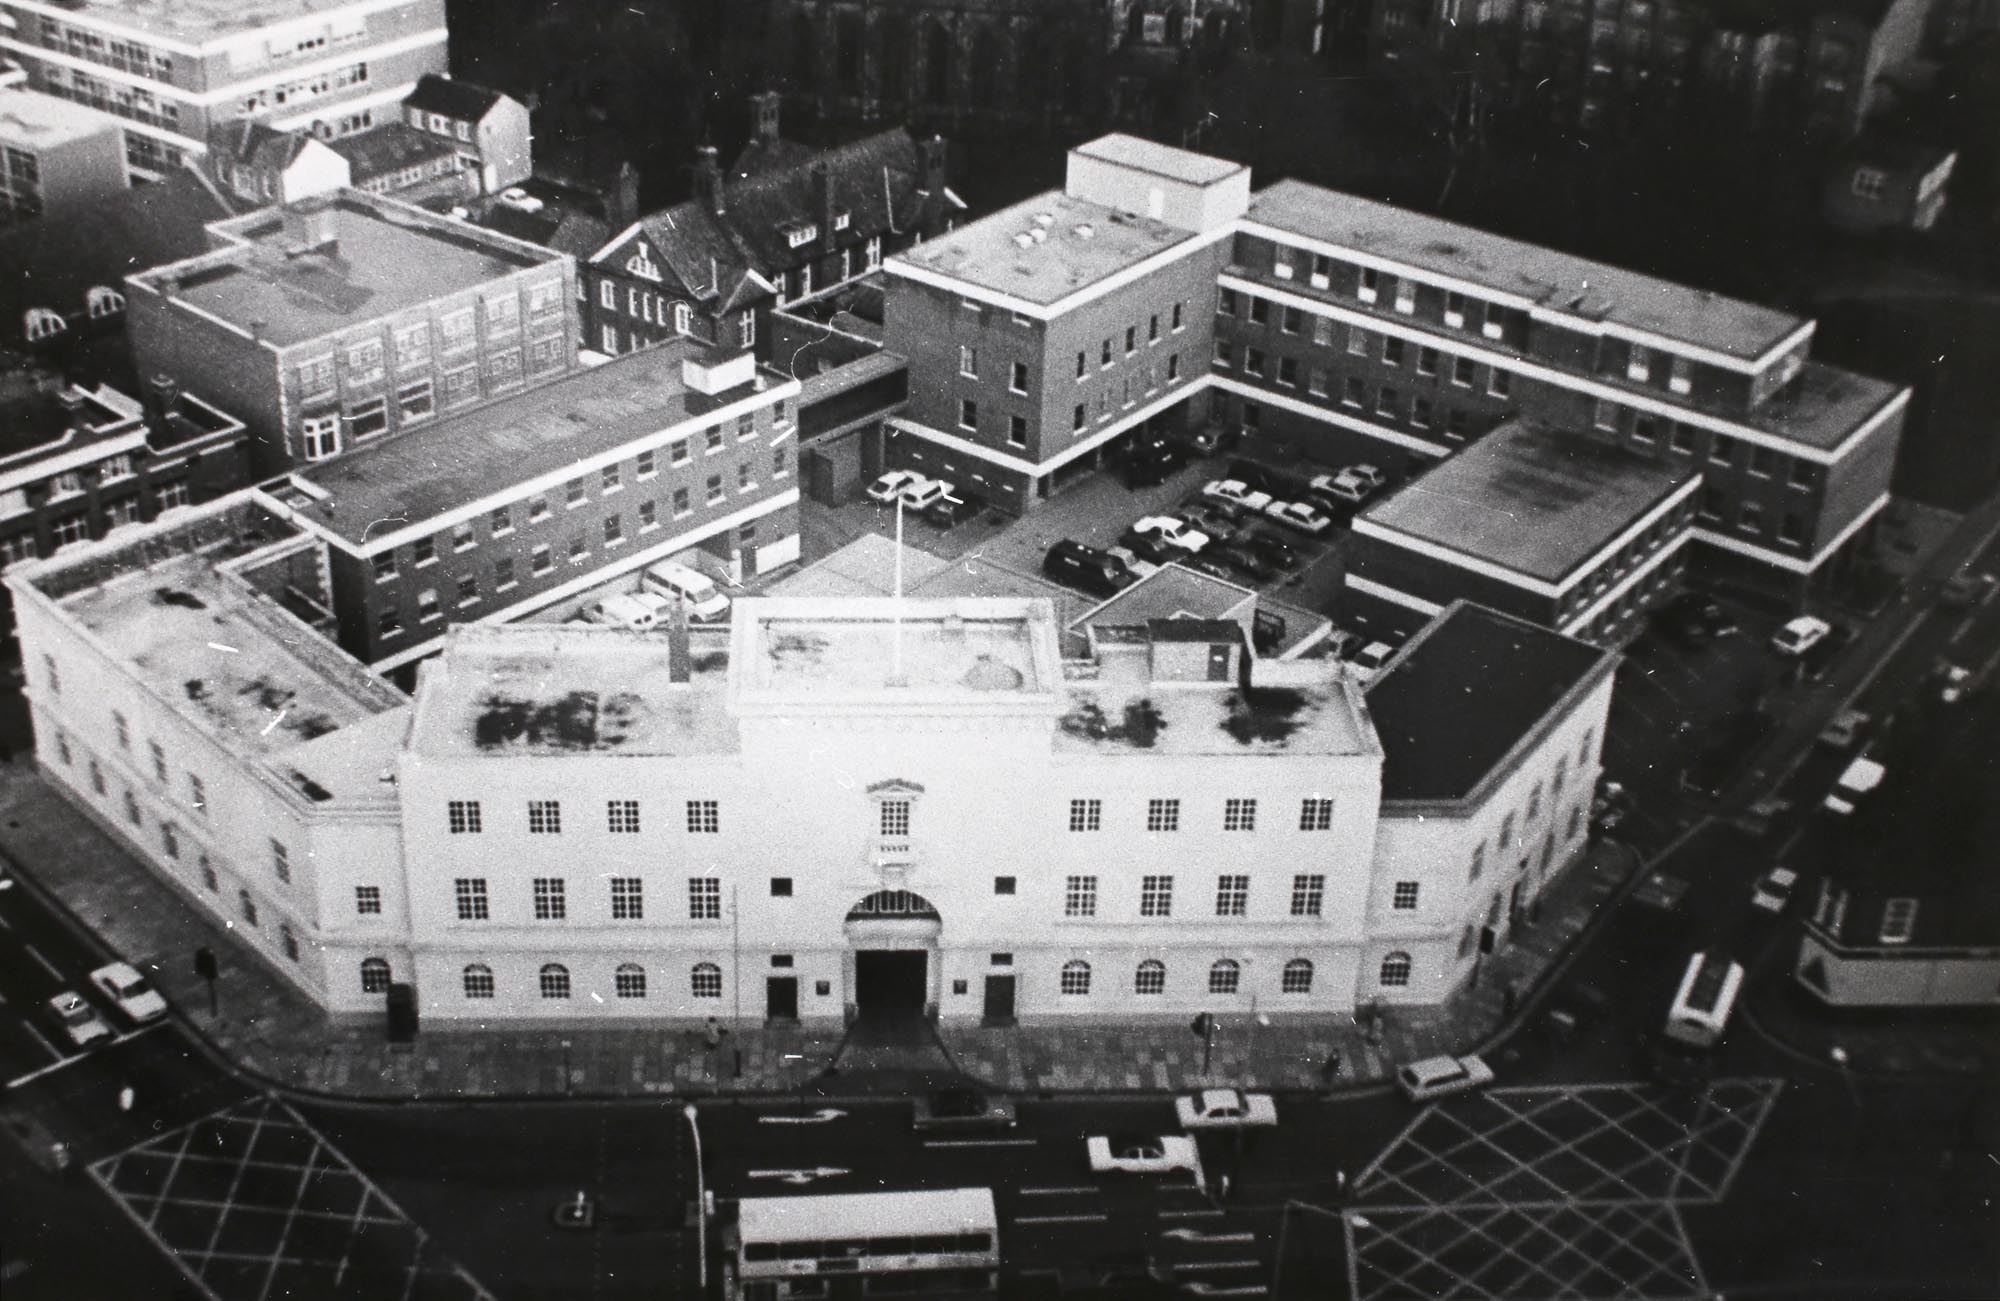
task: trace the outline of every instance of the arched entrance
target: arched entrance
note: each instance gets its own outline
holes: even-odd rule
[[[849,944],[847,984],[857,1022],[918,1024],[937,1001],[938,964],[936,958],[942,921],[933,905],[920,895],[907,890],[889,889],[866,895],[847,914],[844,929]]]

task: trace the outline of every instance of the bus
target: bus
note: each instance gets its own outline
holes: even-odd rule
[[[1667,1015],[1663,1031],[1654,1044],[1653,1061],[1654,1075],[1665,1083],[1697,1087],[1708,1078],[1711,1055],[1724,1036],[1744,977],[1743,967],[1723,955],[1697,951],[1690,958]]]
[[[935,1190],[742,1198],[727,1247],[732,1275],[724,1294],[733,1301],[791,1301],[795,1298],[839,1299],[897,1295],[947,1301],[994,1296],[998,1287],[998,1227],[992,1192],[988,1187]]]

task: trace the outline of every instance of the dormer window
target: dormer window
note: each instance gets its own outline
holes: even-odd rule
[[[24,312],[24,335],[29,342],[41,341],[55,336],[67,330],[66,323],[61,315],[47,308],[35,307]]]
[[[120,292],[104,286],[93,286],[87,292],[86,298],[87,314],[93,320],[106,318],[124,312],[126,305],[126,300]]]
[[[818,236],[818,228],[816,224],[793,225],[784,231],[790,248],[798,248],[813,241]]]

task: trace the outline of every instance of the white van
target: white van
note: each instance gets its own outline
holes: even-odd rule
[[[643,631],[654,627],[658,618],[653,607],[629,594],[620,593],[611,595],[585,609],[584,618],[590,623]]]
[[[715,622],[727,619],[731,601],[711,579],[687,565],[670,560],[652,565],[643,571],[642,586],[685,604],[689,619],[698,622]]]
[[[1394,648],[1385,642],[1370,642],[1354,654],[1349,662],[1358,679],[1365,683],[1373,679],[1394,654]]]
[[[1886,768],[1878,762],[1862,757],[1853,760],[1839,778],[1833,790],[1824,798],[1823,807],[1828,811],[1842,815],[1853,814],[1857,801],[1880,786],[1886,775]]]

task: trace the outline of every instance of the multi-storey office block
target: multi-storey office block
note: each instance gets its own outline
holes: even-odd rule
[[[134,172],[154,179],[206,151],[210,128],[241,117],[266,121],[281,130],[306,129],[325,137],[343,136],[398,117],[397,105],[424,74],[446,72],[447,34],[444,0],[284,0],[251,6],[232,0],[181,0],[169,5],[140,0],[3,0],[0,15],[7,19],[0,46],[27,71],[32,88],[114,114],[125,122],[128,161]]]
[[[239,415],[254,434],[253,459],[257,473],[272,474],[561,378],[575,369],[578,333],[574,261],[567,256],[377,195],[347,189],[212,225],[220,249],[130,277],[127,309],[132,347],[142,373],[163,373]]]
[[[50,215],[60,218],[74,214],[78,209],[117,194],[129,185],[124,156],[124,134],[117,118],[42,94],[16,88],[0,90],[0,226]]]

